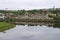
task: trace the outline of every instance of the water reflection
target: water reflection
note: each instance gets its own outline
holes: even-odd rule
[[[24,22],[19,24],[20,25],[28,25],[28,27],[31,26],[39,26],[37,25],[41,26],[46,25],[44,26],[56,28],[60,28],[60,23],[35,23],[31,22],[33,23]]]
[[[12,29],[13,28],[11,28],[7,30],[6,29],[3,34],[3,32],[0,32],[0,40],[60,40],[60,29],[57,28],[60,28],[60,23],[28,23],[24,24],[24,23],[20,25],[15,25],[17,26]]]
[[[56,23],[52,26],[55,28],[60,28],[60,23]]]
[[[37,26],[40,25],[38,26],[43,26],[43,25],[48,27],[59,28],[60,28],[60,23],[35,23],[31,22],[29,23],[27,22],[23,22],[18,25],[25,25],[23,26],[28,25],[27,27],[31,27],[34,26],[32,27]],[[2,29],[6,28],[6,30],[8,30],[13,28],[15,27],[8,27],[10,28],[5,27]],[[0,32],[6,33],[4,32],[5,30],[2,31],[0,27]]]

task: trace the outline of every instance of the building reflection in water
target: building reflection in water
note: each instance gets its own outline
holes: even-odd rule
[[[38,26],[39,25],[39,26],[43,26],[43,25],[48,27],[53,27],[53,28],[60,28],[60,23],[34,23],[34,22],[21,22],[19,25],[23,25],[24,26],[27,25],[27,27],[34,27],[34,26]],[[2,32],[5,33],[6,30],[4,30],[2,31],[0,30],[0,32]],[[7,29],[8,30],[14,28],[14,27],[11,27],[11,28]],[[2,29],[7,28],[5,27]],[[18,25],[18,24],[17,25]],[[1,29],[1,28],[0,28]]]

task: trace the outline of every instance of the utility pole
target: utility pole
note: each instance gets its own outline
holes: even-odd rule
[[[10,22],[10,17],[8,12],[8,8],[6,8],[6,12],[8,19],[7,17],[9,24]]]

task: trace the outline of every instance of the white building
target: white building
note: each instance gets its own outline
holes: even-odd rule
[[[2,13],[0,13],[0,20],[4,20],[5,19],[5,15]]]

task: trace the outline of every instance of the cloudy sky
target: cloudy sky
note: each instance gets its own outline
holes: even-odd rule
[[[14,10],[21,9],[34,9],[47,8],[52,8],[53,6],[58,7],[60,7],[60,0],[0,0],[0,9],[6,9],[4,8],[12,9],[16,9]]]

